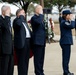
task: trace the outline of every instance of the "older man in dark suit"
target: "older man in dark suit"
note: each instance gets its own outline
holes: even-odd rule
[[[12,32],[11,27],[10,20],[11,10],[9,6],[4,5],[3,7],[2,5],[1,12],[2,10],[2,15],[0,17],[0,22],[1,32],[0,30],[1,36],[0,34],[1,38],[1,62],[0,60],[1,64],[1,67],[0,65],[1,71],[0,70],[1,74],[0,75],[13,75],[13,66],[14,68],[13,61],[13,52],[12,39],[12,34],[11,30]]]
[[[43,19],[44,21],[44,19],[42,6],[38,5],[37,5],[35,9],[35,14],[31,19],[31,23],[33,31],[33,41],[34,47],[33,51],[34,55],[34,60],[35,74],[38,75],[44,75],[43,67],[44,63],[45,49],[45,44],[46,40],[45,42],[46,38],[45,33],[45,27]]]
[[[18,9],[16,13],[17,17],[15,19],[13,23],[14,33],[14,46],[16,50],[18,61],[18,75],[28,75],[28,68],[29,60],[30,46],[30,39],[31,37],[29,28],[25,20],[25,11],[22,9]]]

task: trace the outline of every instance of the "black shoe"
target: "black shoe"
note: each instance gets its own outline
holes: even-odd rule
[[[74,73],[65,73],[62,75],[74,75]]]

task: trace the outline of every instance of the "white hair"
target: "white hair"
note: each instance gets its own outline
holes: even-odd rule
[[[34,9],[34,11],[35,13],[37,8],[38,10],[38,7],[43,7],[41,5],[37,4]]]
[[[35,10],[38,6],[42,6],[38,4],[35,6]]]
[[[1,11],[5,11],[8,7],[9,8],[11,7],[7,5],[3,5],[1,9]]]

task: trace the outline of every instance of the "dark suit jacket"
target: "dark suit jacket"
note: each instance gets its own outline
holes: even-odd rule
[[[75,31],[76,29],[76,17],[75,19]]]
[[[20,49],[24,47],[26,40],[26,31],[22,23],[23,21],[25,24],[25,18],[21,15],[19,18],[15,18],[14,22],[13,23],[14,35],[14,47]]]
[[[44,17],[41,13],[39,16],[35,15],[31,18],[31,22],[33,33],[33,43],[37,45],[45,45],[46,40],[45,42],[46,39],[45,28],[45,26],[43,21],[44,19]]]
[[[6,16],[5,17],[4,19],[1,15],[0,17],[0,22],[1,30],[0,34],[1,33],[0,37],[1,35],[1,47],[2,53],[7,54],[11,54],[12,52],[12,33],[10,29],[11,29],[10,21],[10,17]]]
[[[60,44],[73,44],[72,31],[71,31],[74,27],[75,29],[75,21],[71,21],[71,22],[64,20],[63,19],[60,25],[60,29],[61,35],[60,40]]]

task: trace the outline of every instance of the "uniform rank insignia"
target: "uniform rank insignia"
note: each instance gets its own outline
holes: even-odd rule
[[[69,22],[65,22],[66,25],[70,25],[70,23]]]

